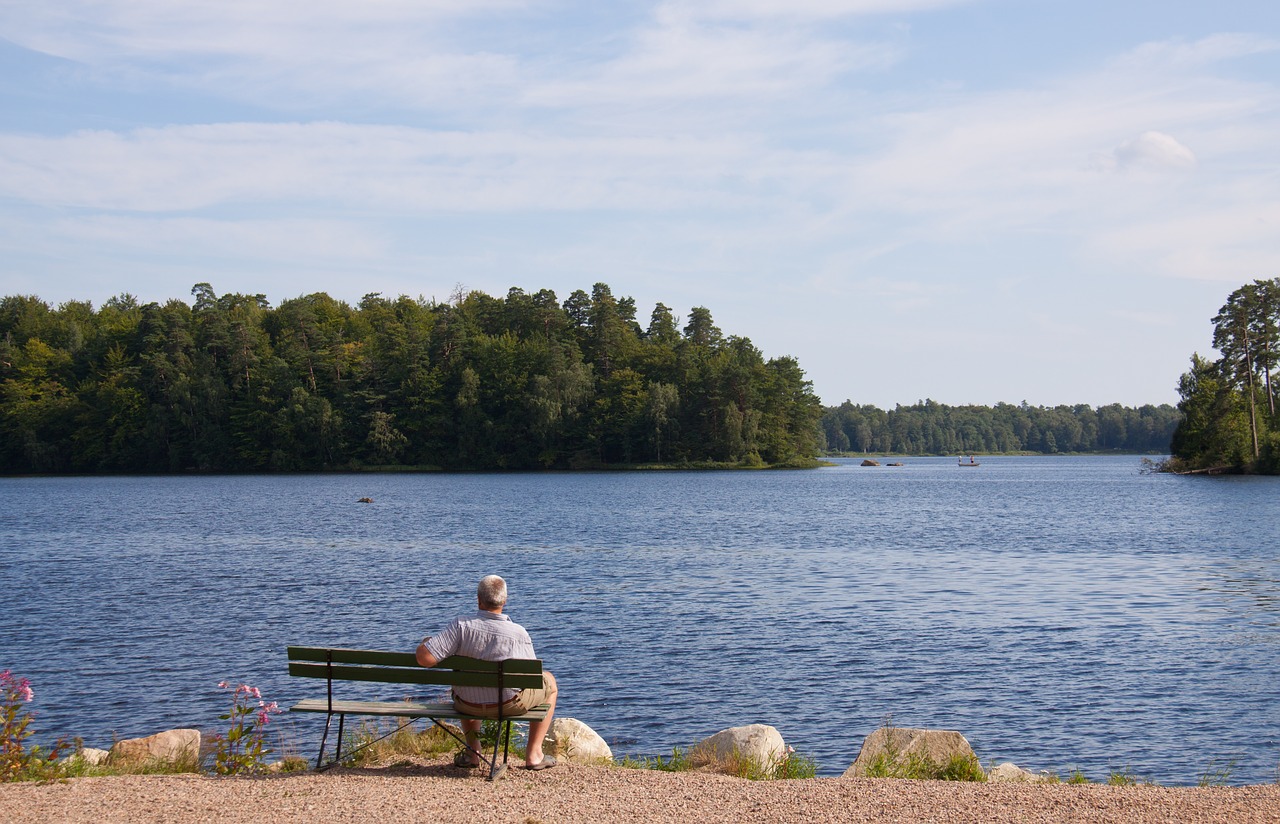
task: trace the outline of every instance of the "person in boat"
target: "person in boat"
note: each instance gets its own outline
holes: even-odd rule
[[[481,580],[477,589],[478,610],[474,615],[455,618],[441,633],[424,638],[415,653],[419,665],[430,667],[453,655],[461,655],[488,661],[537,658],[533,644],[526,630],[503,613],[508,598],[506,581],[497,575],[488,575]],[[542,689],[505,690],[502,696],[493,695],[493,688],[453,686],[453,705],[458,711],[484,718],[497,718],[500,700],[503,716],[519,715],[546,702],[550,706],[544,720],[530,722],[525,761],[526,769],[541,770],[556,766],[556,758],[543,754],[543,742],[550,728],[558,694],[557,682],[550,672],[544,671]],[[455,765],[466,767],[478,766],[479,738],[482,722],[478,719],[465,719],[461,722],[469,750],[462,750],[455,759]]]

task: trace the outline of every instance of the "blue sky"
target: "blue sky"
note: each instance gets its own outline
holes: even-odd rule
[[[35,294],[53,303],[131,293],[143,300],[189,299],[192,284],[206,280],[218,292],[263,292],[273,303],[319,290],[353,303],[370,291],[447,300],[459,285],[502,297],[511,286],[567,294],[602,281],[636,299],[642,324],[659,300],[681,314],[705,305],[725,332],[749,337],[768,356],[795,355],[826,403],[1033,403],[1171,403],[1191,352],[1211,353],[1209,320],[1230,291],[1248,280],[1280,276],[1280,11],[1274,2],[1061,2],[1046,0],[733,0],[594,3],[547,0],[221,0],[215,3],[166,0],[0,0],[0,294]]]

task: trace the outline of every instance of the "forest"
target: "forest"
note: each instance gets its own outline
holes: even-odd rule
[[[928,400],[886,411],[873,406],[854,405],[850,402],[824,410],[822,424],[828,449],[839,452],[953,455],[981,453],[1059,453],[1108,452],[1165,454],[1182,414],[1171,405],[1126,407],[1115,404],[1093,408],[1087,405],[1046,407],[1000,403],[995,406],[949,406]]]
[[[1189,371],[1182,375],[1179,384],[1181,422],[1175,432],[1166,469],[1179,472],[1232,471],[1274,474],[1280,471],[1280,421],[1277,417],[1273,377],[1280,354],[1280,278],[1250,282],[1233,291],[1213,319],[1213,346],[1221,355],[1214,361],[1193,353]]]
[[[33,295],[0,299],[0,473],[152,473],[344,470],[366,468],[517,469],[590,468],[637,464],[767,466],[813,465],[821,449],[821,405],[798,363],[791,357],[765,358],[748,338],[722,334],[705,307],[692,308],[682,329],[669,307],[657,303],[644,328],[637,322],[635,300],[615,296],[603,282],[559,300],[553,291],[512,288],[504,298],[460,290],[447,302],[368,294],[354,307],[320,292],[271,305],[262,294],[221,294],[204,282],[192,288],[192,300],[142,304],[125,293],[96,308],[82,300],[51,306]]]
[[[629,466],[814,466],[820,453],[951,454],[976,453],[1165,452],[1182,413],[1170,406],[947,406],[929,400],[887,411],[850,402],[824,409],[794,357],[765,358],[747,337],[723,334],[706,307],[694,307],[683,322],[660,302],[642,327],[633,301],[602,283],[559,300],[553,291],[512,288],[503,299],[460,289],[448,302],[368,294],[354,307],[320,292],[271,305],[262,294],[222,294],[203,282],[192,289],[192,302],[142,303],[124,293],[95,308],[83,300],[52,306],[32,295],[0,298],[0,473],[145,473],[297,471],[376,469],[575,469]]]

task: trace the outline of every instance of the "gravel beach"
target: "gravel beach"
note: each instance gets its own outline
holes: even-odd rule
[[[877,779],[829,778],[760,782],[702,773],[678,773],[573,765],[535,773],[513,768],[497,784],[442,760],[407,762],[380,769],[336,769],[324,774],[299,774],[253,778],[216,778],[192,775],[85,778],[57,782],[0,785],[0,820],[7,822],[327,822],[332,821],[515,822],[519,824],[574,822],[692,822],[721,821],[820,822],[1270,822],[1280,822],[1280,785],[1198,788],[988,784]]]

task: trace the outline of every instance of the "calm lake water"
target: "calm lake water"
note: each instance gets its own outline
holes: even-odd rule
[[[861,468],[852,461],[817,471],[0,479],[0,665],[33,680],[36,741],[76,733],[92,747],[178,725],[215,729],[225,707],[218,680],[248,681],[284,706],[323,689],[284,673],[290,643],[406,649],[472,606],[477,578],[494,571],[510,581],[509,613],[530,630],[539,653],[562,684],[560,714],[582,719],[610,741],[616,754],[667,754],[728,726],[767,722],[830,775],[846,769],[865,736],[883,723],[961,730],[983,759],[1104,779],[1115,770],[1171,785],[1195,784],[1205,771],[1231,765],[1230,784],[1273,782],[1280,762],[1280,479],[1142,476],[1137,457],[984,458],[979,468],[958,468],[952,459],[908,459],[903,467]],[[282,715],[279,727],[309,757],[323,720]]]

